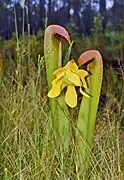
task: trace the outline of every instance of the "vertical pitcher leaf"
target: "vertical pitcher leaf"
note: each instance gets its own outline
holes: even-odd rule
[[[89,89],[88,87],[87,92],[91,97],[89,98],[83,97],[82,100],[80,107],[78,119],[77,124],[77,133],[76,135],[78,156],[79,160],[78,164],[79,168],[82,166],[88,167],[88,162],[90,157],[90,153],[92,146],[93,137],[95,124],[97,111],[98,107],[99,100],[101,88],[103,73],[103,65],[102,58],[99,52],[95,50],[90,50],[88,51],[87,51],[80,56],[78,60],[79,66],[86,65],[87,65],[87,69],[90,73],[91,74],[88,78],[88,83]]]
[[[61,67],[62,65],[62,47],[61,38],[65,39],[69,45],[70,43],[70,38],[68,32],[62,27],[58,25],[51,25],[46,28],[44,40],[44,52],[46,68],[47,79],[48,87],[49,91],[52,85],[53,75],[54,71]],[[59,136],[61,139],[63,145],[64,142],[64,146],[67,147],[68,142],[65,140],[68,139],[68,121],[67,116],[69,115],[67,106],[66,105],[64,101],[64,97],[62,96],[59,97],[55,99],[51,99],[49,100],[50,104],[51,114],[53,130],[55,135],[56,140],[58,137],[58,144],[60,144],[60,141]]]

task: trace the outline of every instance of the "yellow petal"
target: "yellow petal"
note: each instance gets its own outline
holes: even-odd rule
[[[66,71],[67,70],[63,67],[64,68],[60,68],[56,70],[53,74],[53,75],[57,76]]]
[[[84,70],[78,70],[78,76],[79,74],[80,78],[84,78],[90,74],[86,71]]]
[[[67,80],[74,84],[76,86],[80,86],[81,85],[80,81],[80,77],[76,74],[70,71],[67,71],[66,74],[65,78],[67,78]]]
[[[64,72],[60,74],[52,81],[52,84],[56,84],[63,76],[64,78],[65,73]]]
[[[79,75],[82,82],[82,86],[86,89],[87,89],[87,83],[85,79],[85,77],[89,75],[89,73],[87,71],[83,70],[78,70],[78,75]]]
[[[53,85],[51,89],[48,93],[48,97],[50,98],[54,98],[60,95],[61,91],[61,86],[63,82],[61,79],[60,81],[57,82],[59,83],[53,84]]]
[[[61,91],[67,86],[69,85],[66,83],[62,83],[61,90]]]
[[[69,61],[65,67],[66,71],[67,70],[77,71],[78,69],[78,67],[74,60],[70,60],[72,61]]]
[[[87,83],[85,79],[81,79],[82,83],[82,85],[86,90],[88,88]]]
[[[80,93],[86,97],[90,97],[87,93],[83,91],[81,87],[80,88]]]
[[[74,108],[77,104],[77,94],[74,86],[69,86],[68,85],[67,90],[65,97],[65,100],[69,107],[70,106],[72,108]]]

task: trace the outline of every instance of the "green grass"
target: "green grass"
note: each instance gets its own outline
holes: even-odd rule
[[[17,82],[13,85],[13,78],[9,76],[9,72],[4,69],[4,73],[1,77],[0,90],[0,180],[40,180],[44,179],[49,180],[78,180],[80,179],[77,168],[75,158],[75,149],[74,138],[71,136],[70,150],[69,154],[65,154],[56,146],[54,139],[54,133],[49,131],[48,121],[50,120],[50,110],[48,105],[47,90],[45,75],[44,59],[39,57],[37,69],[33,63],[33,59],[29,58],[29,75],[26,86],[22,86],[22,81],[26,79],[24,74],[25,64],[19,69],[20,74],[16,74],[14,78]],[[107,69],[104,74],[104,79],[102,92],[108,96],[108,100],[104,104],[100,106],[97,117],[97,121],[93,146],[91,157],[88,179],[93,180],[114,180],[118,179],[123,180],[124,176],[123,158],[124,154],[124,148],[120,140],[120,121],[124,99],[124,90],[121,85],[120,92],[113,90],[117,86],[119,89],[118,80],[114,83],[112,79],[114,75],[110,73],[110,69]],[[25,61],[27,59],[20,50],[19,57],[21,61]],[[21,82],[18,77],[22,77]]]

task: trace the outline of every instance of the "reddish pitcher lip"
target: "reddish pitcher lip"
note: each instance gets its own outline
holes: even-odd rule
[[[96,50],[89,50],[81,54],[79,58],[78,57],[78,62],[79,66],[81,66],[85,64],[87,64],[93,59],[98,56],[101,57],[100,53]]]
[[[51,25],[47,27],[49,28],[48,29],[54,33],[56,36],[56,34],[63,38],[63,40],[64,38],[69,45],[70,43],[70,37],[66,29],[61,26],[57,25]]]

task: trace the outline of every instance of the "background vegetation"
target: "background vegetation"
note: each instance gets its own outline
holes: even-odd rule
[[[124,88],[124,13],[123,15],[124,4],[123,0],[101,0],[97,1],[91,0],[79,0],[78,3],[74,0],[44,0],[34,1],[28,0],[24,2],[7,0],[4,1],[0,0],[0,46],[3,53],[3,70],[0,77],[0,180],[18,180],[23,180],[58,179],[65,180],[70,179],[79,180],[78,172],[76,168],[76,163],[74,160],[74,142],[73,137],[70,146],[70,154],[61,154],[54,141],[54,131],[51,137],[48,127],[49,113],[50,110],[48,104],[46,79],[43,52],[43,42],[45,26],[53,23],[62,25],[68,30],[74,43],[72,49],[71,57],[77,59],[80,54],[86,50],[91,49],[95,49],[99,50],[103,57],[104,65],[104,76],[95,132],[93,151],[91,157],[91,165],[89,171],[89,175],[88,179],[95,180],[123,180],[124,178]],[[67,52],[67,46],[62,51]],[[76,113],[76,109],[74,109],[74,118]],[[111,7],[107,8],[111,2]]]

